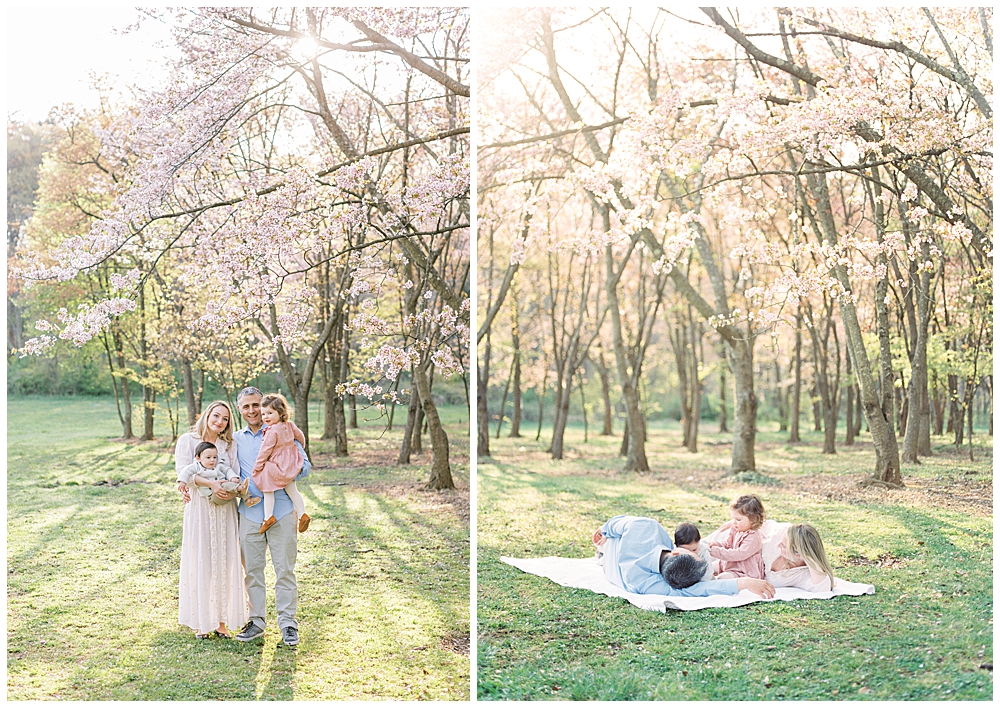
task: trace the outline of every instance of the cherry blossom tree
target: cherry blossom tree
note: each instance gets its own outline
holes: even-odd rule
[[[608,227],[566,237],[596,248],[640,246],[652,255],[645,279],[667,274],[675,289],[724,342],[735,387],[735,423],[732,470],[753,469],[757,410],[755,341],[794,336],[796,391],[801,381],[803,333],[821,386],[828,452],[832,452],[843,383],[841,341],[877,453],[871,483],[897,487],[901,483],[894,394],[897,389],[893,351],[901,335],[907,346],[907,416],[915,454],[929,420],[927,357],[928,329],[938,310],[932,274],[961,256],[962,268],[978,283],[991,271],[992,235],[991,13],[987,10],[914,8],[732,11],[706,8],[677,17],[658,11],[580,9],[538,12],[533,25],[515,22],[496,34],[507,47],[485,51],[486,57],[517,57],[510,72],[496,71],[484,104],[501,115],[483,117],[485,159],[523,166],[507,183],[545,178],[552,167],[583,197],[609,213]],[[963,341],[976,353],[982,342],[973,326]],[[797,435],[797,403],[791,435]]]
[[[385,382],[414,366],[414,385],[430,427],[434,451],[430,486],[451,487],[447,437],[436,416],[427,372],[432,363],[442,378],[462,371],[461,353],[467,349],[469,184],[467,99],[468,15],[459,8],[290,8],[286,9],[210,8],[150,12],[150,20],[170,23],[182,54],[167,85],[143,90],[137,110],[97,132],[106,161],[128,165],[91,230],[70,237],[24,268],[23,277],[35,283],[72,280],[126,254],[140,266],[118,279],[99,302],[41,325],[48,332],[25,345],[25,352],[38,351],[57,337],[82,343],[106,331],[117,317],[135,308],[142,291],[169,262],[177,265],[174,280],[183,291],[200,293],[197,307],[184,307],[181,320],[196,334],[208,339],[250,325],[267,344],[294,401],[296,422],[308,434],[308,402],[315,371],[328,364],[331,340],[336,354],[344,329],[382,343],[365,366],[370,380],[327,381],[332,393],[368,396],[376,410],[408,391],[388,392]],[[389,304],[413,288],[420,292],[398,327],[388,324]]]

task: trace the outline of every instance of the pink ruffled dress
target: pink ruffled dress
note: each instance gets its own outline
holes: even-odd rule
[[[264,436],[252,473],[253,481],[261,492],[274,492],[287,486],[299,473],[303,464],[302,456],[295,444],[296,440],[304,446],[305,442],[304,433],[291,421],[273,424],[265,429]]]

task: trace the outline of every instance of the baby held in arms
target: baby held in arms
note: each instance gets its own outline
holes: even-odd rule
[[[729,530],[728,534],[721,542],[716,541],[709,543],[709,552],[713,559],[713,570],[716,574],[717,579],[731,579],[744,577],[764,579],[765,570],[762,556],[763,540],[758,530],[765,520],[763,503],[757,495],[751,494],[739,497],[730,506],[731,520],[720,527],[719,532]]]

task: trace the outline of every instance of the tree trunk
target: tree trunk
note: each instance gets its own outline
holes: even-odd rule
[[[116,410],[121,424],[124,426],[124,417],[122,407],[121,395],[115,368],[115,358],[111,351],[111,347],[108,340],[108,333],[104,332],[101,336],[101,340],[105,350],[116,406]]]
[[[8,352],[12,349],[19,349],[24,346],[23,329],[23,317],[21,309],[14,300],[12,296],[8,293],[7,302],[7,324]],[[13,255],[9,247],[8,251],[9,257]],[[7,242],[10,243],[10,237]]]
[[[432,454],[431,475],[427,485],[429,489],[437,490],[454,488],[449,459],[449,446],[448,439],[440,420],[431,392],[431,388],[426,369],[429,363],[415,366],[415,372],[422,409],[427,420],[429,433],[432,445]]]
[[[340,458],[349,456],[346,419],[344,408],[344,397],[336,391],[336,382],[334,382],[334,392],[332,412],[333,430],[333,438],[335,445],[335,455]],[[331,338],[335,340],[334,356],[331,360],[331,371],[337,371],[340,381],[346,381],[349,373],[349,364],[347,359],[346,342],[346,332],[342,326],[337,328],[337,334]]]
[[[907,408],[906,429],[902,447],[901,456],[902,461],[910,463],[919,463],[919,447],[921,428],[920,418],[924,412],[923,402],[926,397],[927,374],[926,367],[926,332],[922,328],[918,331],[914,352],[914,356],[911,362],[911,376],[907,392]]]
[[[835,384],[831,384],[831,378],[828,365],[829,357],[829,335],[832,324],[830,306],[828,306],[825,313],[823,328],[825,333],[821,336],[817,329],[817,319],[813,314],[810,307],[809,318],[811,322],[809,329],[812,342],[814,366],[814,374],[823,423],[824,439],[823,454],[836,454],[835,444],[836,428],[838,413],[836,403],[837,394]]]
[[[794,355],[795,359],[794,372],[794,381],[792,395],[789,443],[795,443],[801,442],[799,430],[800,424],[801,393],[802,387],[801,354],[802,339],[801,334],[802,320],[801,303],[799,303],[796,312],[795,347]]]
[[[728,360],[724,349],[722,355],[722,360],[719,367],[719,374],[720,378],[719,383],[720,408],[719,415],[719,433],[728,433],[727,410],[726,396],[727,388],[726,374],[728,367]]]
[[[513,407],[511,419],[511,429],[508,438],[521,438],[520,429],[522,414],[521,366],[521,357],[518,312],[518,301],[515,296],[511,301],[513,309],[512,339],[514,362],[514,368],[512,382],[512,403]]]
[[[603,352],[603,348],[599,352],[599,358],[596,367],[601,380],[602,396],[604,406],[602,436],[608,436],[613,435],[613,411],[611,403],[610,392],[609,372],[604,359]]]
[[[629,362],[623,335],[619,300],[617,290],[617,281],[614,273],[611,247],[607,246],[605,252],[608,306],[612,321],[612,336],[616,362],[628,419],[628,449],[624,471],[648,471],[649,467],[645,452],[645,425],[640,407],[637,393],[628,370]],[[606,208],[603,215],[605,223],[605,232],[610,231],[609,216]]]
[[[489,413],[487,397],[488,393],[487,385],[490,345],[488,339],[484,348],[483,363],[477,366],[477,451],[478,457],[490,457],[489,438]]]
[[[141,386],[143,394],[143,431],[142,440],[149,441],[155,439],[154,432],[155,391],[151,385],[145,384]],[[140,339],[141,371],[144,380],[148,380],[150,374],[149,367],[149,355],[145,321],[144,288],[140,288],[139,297],[140,327]]]
[[[692,415],[691,389],[689,378],[693,367],[689,366],[686,328],[682,315],[678,312],[676,327],[670,328],[668,335],[674,354],[676,371],[678,378],[678,394],[680,409],[680,421],[682,432],[682,446],[690,450],[690,435],[691,431],[690,422]]]
[[[547,387],[548,370],[546,369],[543,379],[542,385],[540,389],[536,389],[536,395],[538,403],[538,425],[537,427],[535,441],[539,441],[542,430],[543,424],[544,403]]]
[[[359,425],[358,426],[357,410],[356,395],[352,393],[347,396],[349,412],[349,420],[348,424],[351,429],[358,429]]]
[[[946,405],[946,398],[940,394],[940,386],[935,373],[933,404],[934,421],[933,424],[933,434],[939,436],[944,435],[944,424]]]
[[[408,411],[403,438],[397,460],[397,464],[410,464],[411,460],[411,442],[413,430],[417,417],[416,413],[419,406],[419,394],[416,390],[415,382],[416,378],[411,366],[411,386],[410,401],[408,407]]]
[[[730,342],[730,352],[735,384],[734,439],[733,443],[731,472],[755,471],[755,448],[757,399],[754,389],[753,354],[753,339]]]
[[[565,384],[557,387],[557,399],[553,429],[553,435],[550,448],[552,459],[563,459],[565,430],[568,420],[568,413],[572,388],[572,378],[574,372],[570,371],[559,380],[565,380]],[[567,357],[566,364],[568,369],[569,362]]]
[[[988,424],[988,432],[991,437],[993,436],[993,398],[992,393],[993,375],[989,374],[982,378],[986,385],[987,397],[986,411],[989,423]]]
[[[954,374],[948,374],[948,388],[949,410],[947,432],[952,433],[956,432],[957,425],[962,418],[958,401],[958,376]],[[949,348],[946,342],[946,349]]]
[[[845,439],[844,444],[851,447],[854,443],[855,432],[854,431],[854,400],[855,396],[852,375],[852,364],[849,349],[845,349],[845,371],[848,384],[846,387],[845,396],[846,411],[845,412]]]
[[[895,389],[894,393],[895,403],[895,409],[898,413],[896,418],[898,435],[905,436],[906,428],[909,412],[909,398],[905,393],[906,390],[903,371],[901,370],[899,374],[901,386]]]
[[[814,379],[813,386],[810,390],[810,398],[812,403],[814,426],[814,432],[820,432],[822,429],[822,417],[821,396],[819,393],[818,372],[814,370]]]
[[[786,398],[783,392],[780,363],[776,356],[775,363],[776,393],[779,419],[779,432],[786,432],[788,428],[788,413],[786,403]]]
[[[327,354],[324,358],[320,367],[324,399],[324,427],[321,439],[328,440],[334,439],[336,435],[335,424],[335,402],[337,398],[335,388],[339,382],[334,374],[335,369],[339,371],[339,367],[334,368],[332,349],[332,343],[328,343]]]
[[[119,374],[121,379],[122,391],[123,415],[122,414],[123,436],[124,439],[130,439],[134,437],[132,424],[133,414],[130,390],[130,383],[126,371],[126,362],[124,354],[124,346],[120,332],[116,330],[114,334],[113,339],[115,346]]]
[[[854,434],[856,439],[860,435],[861,425],[864,418],[862,414],[862,409],[860,388],[855,384],[855,408],[856,412]]]
[[[194,380],[191,360],[185,357],[182,361],[183,386],[184,386],[186,406],[187,407],[188,425],[193,426],[197,420],[198,414],[198,408],[194,386]]]
[[[295,424],[301,429],[306,441],[305,449],[308,455],[309,430],[308,401],[309,388],[296,381],[295,393],[292,397],[293,399]],[[296,374],[300,379],[301,375]]]
[[[956,402],[956,410],[954,416],[953,427],[956,448],[960,448],[964,441],[965,410],[959,401],[964,401],[965,395],[965,381],[961,380],[956,392],[956,396],[960,397]]]
[[[578,378],[579,382],[579,389],[581,397],[581,406],[583,415],[584,431],[585,434],[584,439],[584,443],[589,442],[589,432],[587,412],[584,388],[584,380],[582,370]]]
[[[839,304],[847,341],[854,361],[862,396],[863,409],[869,424],[876,453],[876,464],[872,480],[881,484],[902,487],[898,443],[891,421],[892,417],[885,414],[882,401],[878,399],[855,306],[851,297],[840,297]],[[827,243],[830,247],[837,248],[837,236],[825,176],[810,174],[807,178],[812,192],[817,201],[819,221]],[[891,359],[888,349],[888,316],[885,301],[886,281],[884,277],[876,285],[876,308],[880,341],[880,365],[891,370]],[[846,268],[835,262],[833,269],[834,274],[848,295],[852,291]],[[884,225],[882,203],[875,197],[875,221],[880,243],[884,240]],[[880,195],[880,187],[876,176],[872,188]],[[882,391],[891,395],[882,381]]]
[[[688,436],[689,443],[687,449],[694,454],[698,451],[697,444],[698,429],[700,420],[703,387],[698,375],[698,371],[697,362],[695,362],[692,370],[693,400],[693,404],[691,409],[690,428]]]
[[[196,401],[197,409],[197,414],[200,415],[203,407],[203,397],[205,386],[205,373],[204,369],[199,369],[199,381],[197,389]]]
[[[495,437],[499,439],[505,412],[506,399],[508,394],[513,376],[514,360],[512,360],[511,368],[502,396],[496,431]]]
[[[423,398],[420,397],[416,411],[412,433],[410,447],[412,453],[422,453],[422,436],[424,424],[425,414],[423,406]]]

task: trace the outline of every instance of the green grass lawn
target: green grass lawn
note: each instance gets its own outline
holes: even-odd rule
[[[974,461],[937,438],[934,456],[903,470],[905,490],[861,489],[856,483],[871,470],[874,453],[865,432],[859,444],[831,456],[821,454],[822,434],[809,432],[803,445],[786,445],[787,434],[766,428],[758,437],[758,483],[739,482],[724,473],[730,459],[729,437],[702,432],[698,454],[683,450],[677,424],[652,425],[647,451],[653,471],[644,475],[621,473],[620,437],[583,439],[582,427],[569,429],[567,459],[553,462],[544,451],[549,439],[491,440],[492,458],[481,458],[478,467],[478,695],[480,699],[713,700],[848,699],[888,700],[991,699],[993,626],[992,439],[978,434]],[[623,600],[560,586],[502,563],[499,556],[592,556],[591,534],[608,518],[621,513],[655,517],[670,530],[683,519],[697,522],[705,536],[728,519],[728,502],[744,491],[760,494],[771,519],[816,525],[839,578],[875,585],[875,595],[819,601],[756,603],[743,607],[662,614],[638,609]]]
[[[199,641],[177,621],[177,590],[183,506],[176,490],[172,451],[162,443],[122,443],[113,400],[85,398],[8,398],[7,557],[7,697],[12,700],[383,699],[463,700],[469,698],[469,614],[468,413],[459,407],[442,409],[452,445],[457,491],[439,493],[422,489],[429,475],[430,453],[419,454],[409,468],[394,465],[405,408],[396,418],[397,428],[387,433],[379,422],[350,431],[351,458],[334,459],[315,428],[312,443],[313,473],[301,486],[313,523],[299,539],[297,566],[301,644],[294,651],[281,646],[274,612],[273,573],[268,564],[268,627],[264,640],[246,644],[220,639]]]

